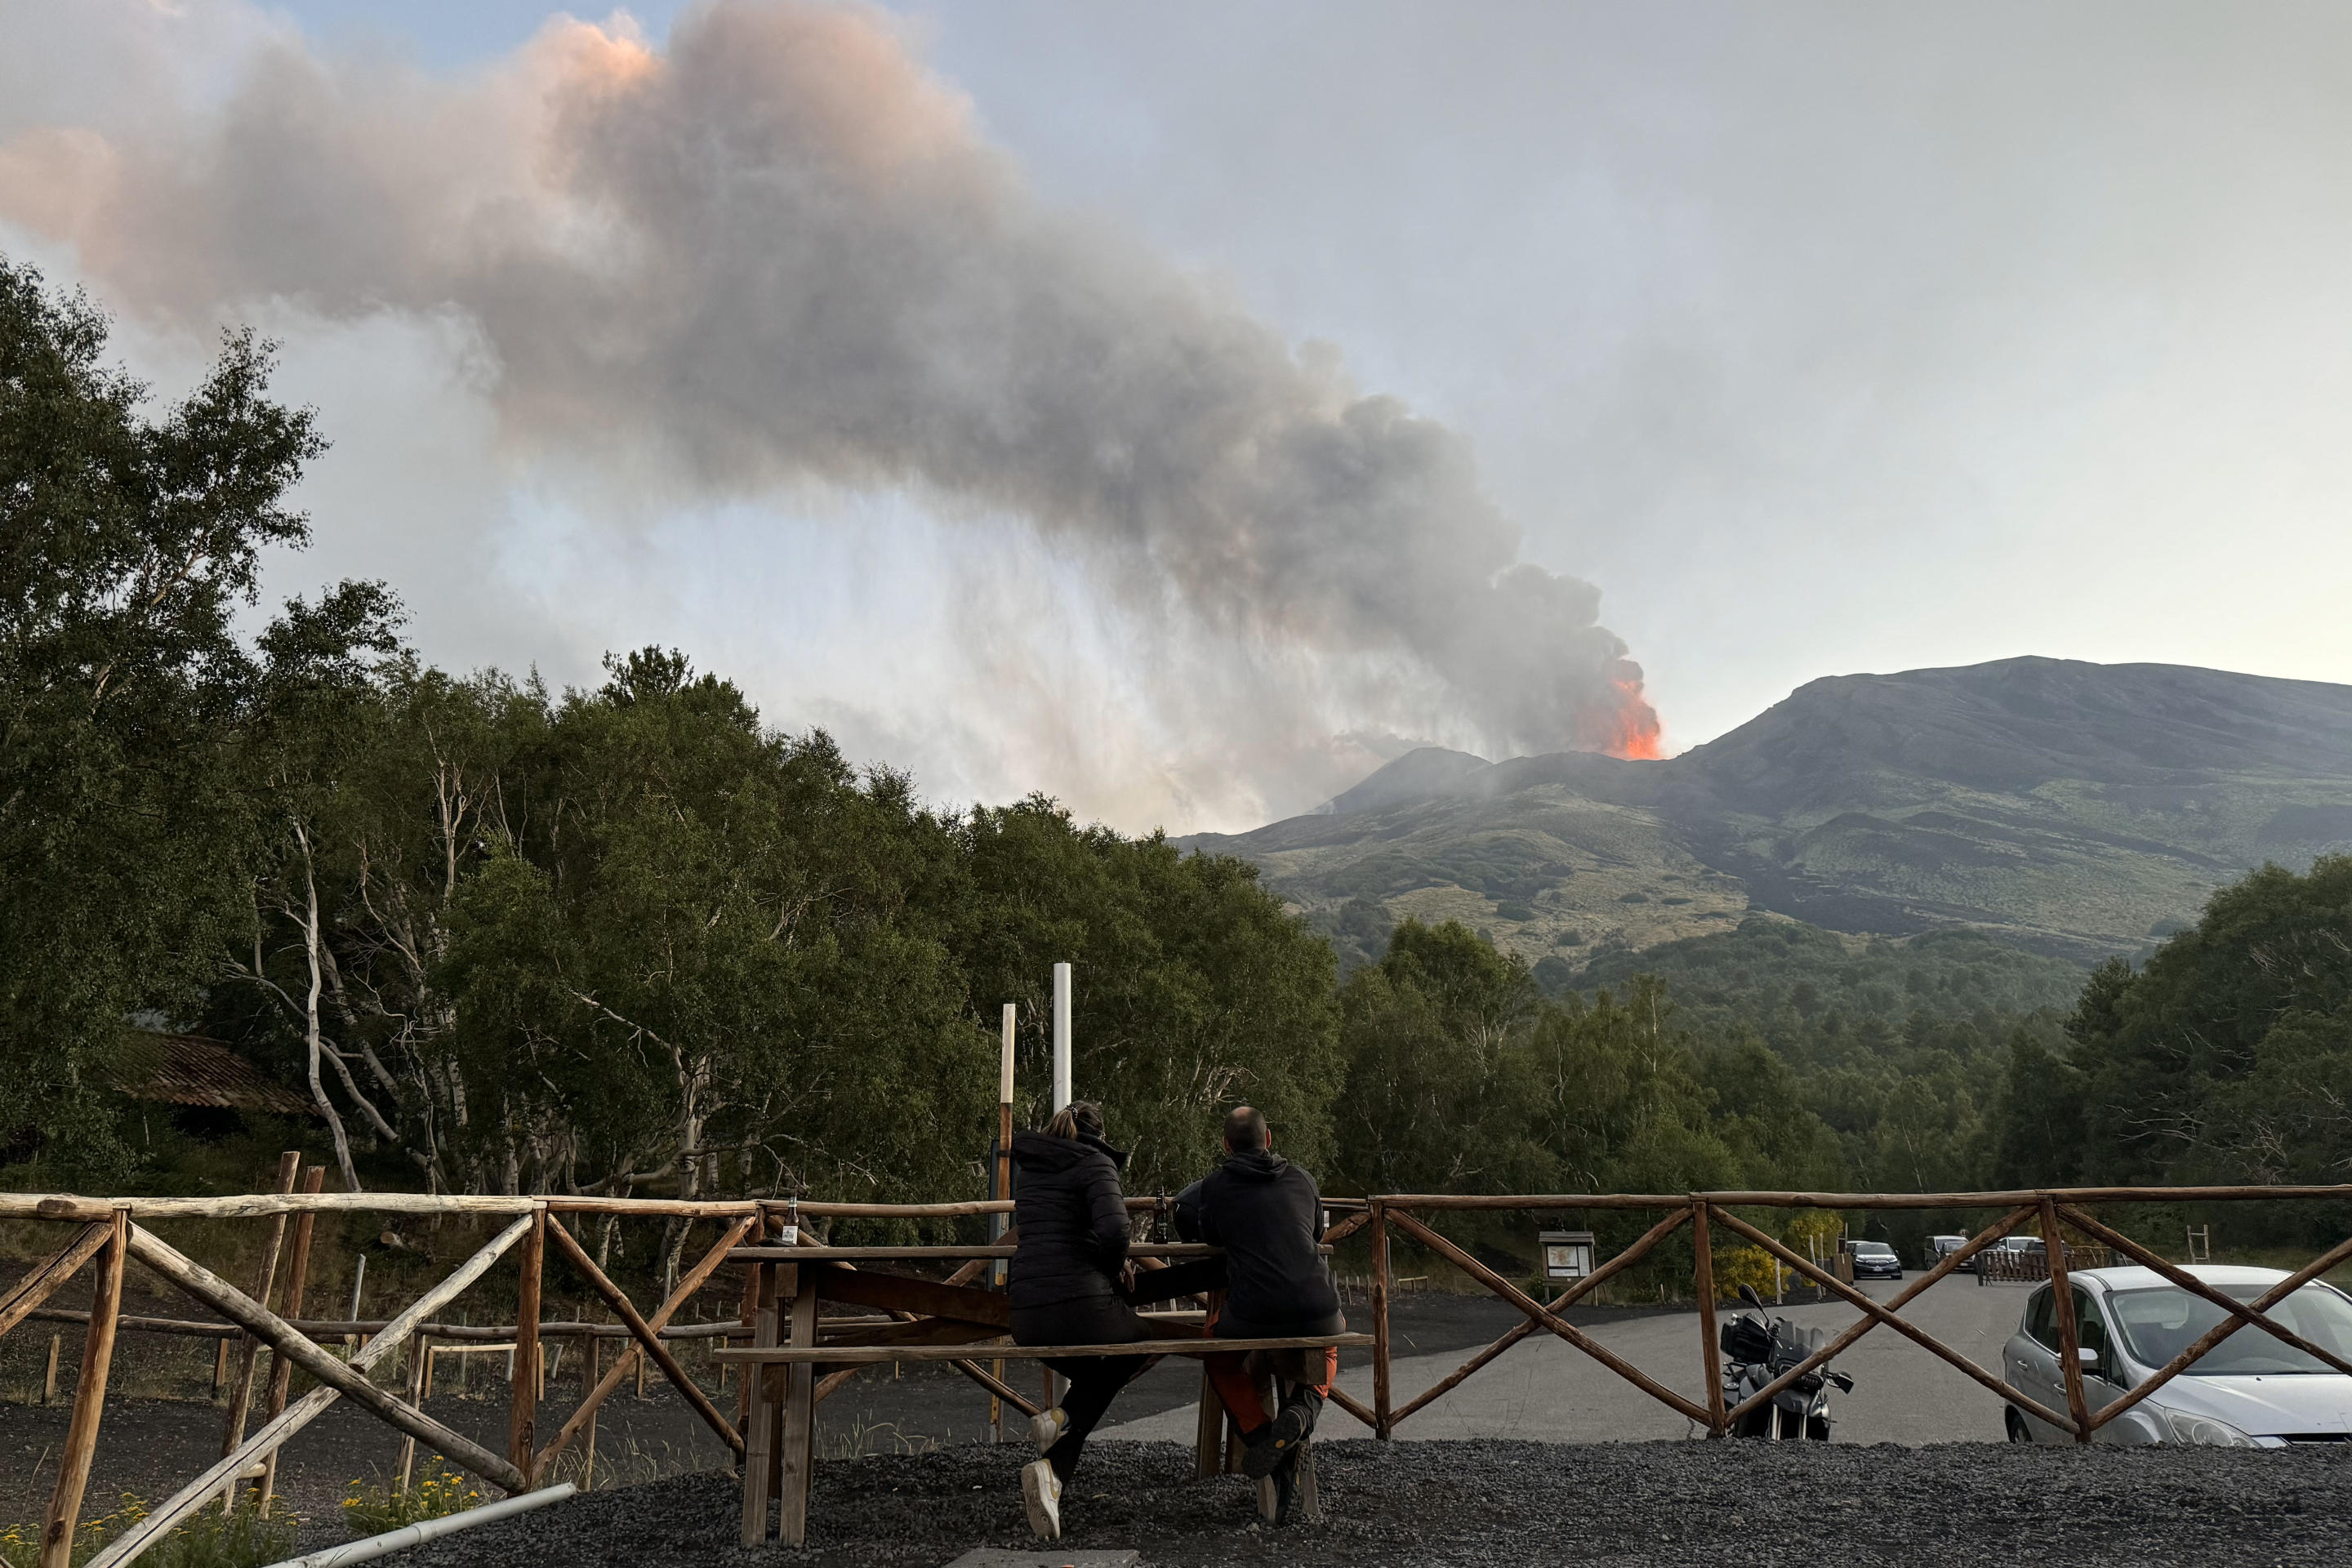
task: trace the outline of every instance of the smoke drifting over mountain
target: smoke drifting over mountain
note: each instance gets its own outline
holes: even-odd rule
[[[1131,240],[1038,201],[888,18],[864,10],[725,0],[683,16],[659,51],[625,29],[558,20],[495,73],[446,81],[374,59],[329,61],[282,36],[211,106],[100,131],[64,122],[16,132],[0,146],[0,216],[68,243],[108,300],[160,318],[209,323],[245,301],[278,300],[333,320],[383,310],[460,313],[495,363],[492,395],[509,447],[594,466],[615,505],[644,507],[681,492],[740,501],[816,484],[907,492],[948,516],[1023,518],[1143,621],[1173,624],[1269,673],[1281,696],[1235,726],[1424,734],[1506,752],[1576,748],[1654,755],[1658,728],[1622,642],[1597,623],[1598,590],[1517,560],[1518,531],[1482,497],[1466,439],[1390,398],[1358,392],[1328,352],[1295,353],[1270,329]]]

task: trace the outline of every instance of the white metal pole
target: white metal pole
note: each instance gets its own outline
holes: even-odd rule
[[[577,1494],[576,1485],[566,1482],[537,1491],[520,1493],[453,1514],[422,1521],[359,1541],[348,1542],[275,1564],[272,1568],[338,1568],[343,1564],[368,1561],[453,1532],[564,1500]]]
[[[999,1105],[1010,1105],[1013,1102],[1016,1021],[1017,1005],[1009,1002],[1003,1005]]]
[[[1071,963],[1065,962],[1053,964],[1053,1109],[1057,1113],[1070,1103],[1072,1097],[1071,1032]]]

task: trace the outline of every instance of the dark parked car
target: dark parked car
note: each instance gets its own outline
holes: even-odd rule
[[[1900,1258],[1890,1245],[1882,1242],[1853,1241],[1847,1244],[1853,1261],[1856,1279],[1867,1278],[1904,1279],[1904,1272]]]
[[[1966,1246],[1969,1238],[1958,1235],[1936,1235],[1927,1238],[1928,1254],[1922,1261],[1927,1267],[1932,1268],[1952,1253]],[[1961,1262],[1956,1272],[1974,1272],[1974,1258]]]

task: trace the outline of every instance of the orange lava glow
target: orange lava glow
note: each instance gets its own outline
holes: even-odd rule
[[[1606,734],[1598,749],[1607,755],[1631,760],[1657,760],[1663,757],[1661,720],[1643,694],[1643,682],[1638,672],[1612,679],[1620,700],[1613,710],[1603,718]]]

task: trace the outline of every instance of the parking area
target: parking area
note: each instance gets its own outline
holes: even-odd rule
[[[1675,1438],[1691,1431],[1685,1419],[1551,1335],[1532,1336],[1407,1422],[1399,1434],[1421,1439],[1488,1438],[1566,1443]],[[2001,1401],[1928,1352],[1881,1325],[1838,1359],[1836,1367],[1855,1378],[1855,1389],[1837,1398],[1837,1442],[1916,1444],[2003,1440]],[[1969,1276],[1945,1280],[1906,1307],[1905,1316],[1979,1364],[1999,1373],[2001,1345],[2016,1327],[2027,1292],[2022,1287],[1980,1286]],[[1592,1338],[1672,1389],[1704,1403],[1706,1376],[1720,1363],[1711,1351],[1703,1363],[1696,1310],[1627,1320],[1590,1328]],[[1458,1368],[1468,1352],[1449,1352],[1394,1361],[1391,1384],[1400,1405]],[[1105,1430],[1103,1438],[1188,1441],[1195,1415],[1188,1405]],[[1806,1327],[1837,1332],[1860,1315],[1847,1304],[1832,1302],[1773,1309]],[[1326,1441],[1367,1437],[1366,1430],[1336,1409],[1328,1414],[1318,1435]],[[1340,1386],[1369,1405],[1372,1376],[1368,1367],[1343,1372]],[[1887,1300],[1903,1289],[1903,1281],[1872,1281],[1858,1287],[1875,1300]]]

